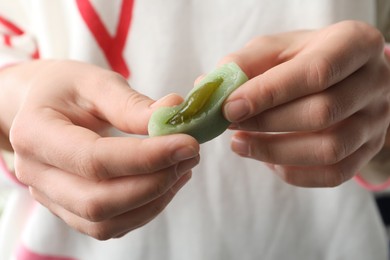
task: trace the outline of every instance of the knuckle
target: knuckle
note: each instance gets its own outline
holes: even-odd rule
[[[278,171],[276,172],[277,174],[285,183],[296,186],[300,186],[301,180],[300,180],[296,171],[287,166],[280,166],[279,168],[278,166]]]
[[[369,142],[365,145],[367,150],[370,155],[370,157],[373,157],[379,153],[383,149],[386,139],[386,133],[385,133],[381,135],[380,135],[376,138],[375,138],[370,142]]]
[[[109,174],[105,169],[98,161],[93,159],[89,159],[79,155],[80,156],[75,156],[74,160],[76,161],[76,167],[78,172],[84,177],[90,180],[102,180],[107,179],[109,178]]]
[[[268,162],[270,163],[275,162],[275,156],[274,151],[270,145],[266,144],[258,145],[254,145],[251,143],[249,143],[249,156],[251,156],[259,159],[263,161]]]
[[[15,157],[14,163],[15,175],[19,182],[32,186],[31,179],[30,181],[31,176],[29,173],[31,169],[26,164],[23,159],[21,159],[17,154]]]
[[[100,241],[105,241],[110,239],[114,237],[114,235],[110,228],[104,223],[92,223],[89,229],[86,233],[90,236]]]
[[[74,153],[74,161],[76,161],[77,168],[81,175],[88,179],[93,180],[103,180],[107,179],[111,177],[109,172],[101,161],[100,158],[104,157],[100,153],[102,149],[99,146],[102,139],[98,138],[95,143],[95,147],[87,147],[84,149],[80,149],[79,153]]]
[[[311,58],[306,68],[307,82],[307,86],[317,91],[321,91],[327,88],[340,73],[340,68],[338,68],[336,63],[332,63],[328,58],[321,55],[316,55],[315,58]]]
[[[89,164],[83,169],[86,175],[86,177],[88,177],[93,180],[105,180],[111,178],[110,172],[105,168],[103,164],[96,160],[94,160]]]
[[[375,27],[364,22],[358,21],[346,21],[345,24],[351,31],[351,33],[357,33],[363,35],[364,35],[364,41],[365,43],[375,47],[379,52],[382,50],[384,43],[384,38],[381,32],[376,28]]]
[[[331,188],[332,187],[336,187],[340,185],[346,181],[344,169],[338,165],[334,165],[324,173],[324,181],[323,186]]]
[[[248,97],[248,99],[247,100],[251,102],[251,107],[252,111],[257,107],[263,107],[265,103],[267,107],[274,107],[279,104],[278,103],[279,98],[280,94],[282,94],[278,86],[267,77],[262,77],[262,75],[261,75],[251,80],[253,81],[255,86],[254,91],[252,95],[254,97],[258,96],[263,98],[254,98]]]
[[[165,197],[158,200],[153,203],[153,205],[151,205],[150,212],[151,217],[154,217],[161,213],[165,208],[168,203],[169,203],[171,196],[165,196]]]
[[[371,25],[361,21],[354,20],[352,21],[343,21],[335,26],[340,26],[338,31],[344,35],[349,35],[351,38],[355,35],[359,35],[361,40],[355,41],[355,45],[357,45],[363,50],[370,54],[375,56],[380,54],[381,56],[385,41],[382,33],[378,29]],[[367,52],[368,49],[371,52]]]
[[[322,140],[318,150],[317,151],[317,157],[320,162],[325,165],[330,165],[334,164],[338,162],[344,158],[346,154],[346,148],[344,143],[339,141],[335,137],[331,136],[324,136]]]
[[[336,121],[338,113],[338,107],[333,100],[325,97],[320,98],[316,98],[311,100],[308,106],[308,112],[309,122],[312,128],[315,130],[323,129],[328,127]]]
[[[133,90],[131,90],[130,92],[129,90],[127,97],[122,100],[118,105],[124,111],[129,111],[130,115],[132,112],[139,113],[136,108],[139,105],[149,101],[145,96],[138,92]]]
[[[171,176],[176,176],[176,174],[171,173],[157,179],[153,187],[153,192],[152,190],[153,196],[154,197],[160,197],[164,195],[166,193],[170,186],[172,182],[173,177]]]
[[[291,185],[298,186],[299,186],[299,182],[298,182],[296,177],[297,175],[288,171],[285,170],[283,173],[282,175],[281,173],[281,179],[282,177],[283,181]]]
[[[106,213],[102,204],[100,200],[95,196],[84,196],[84,197],[80,203],[79,215],[89,221],[93,222],[97,222],[105,220]]]
[[[16,117],[10,129],[9,136],[10,142],[15,152],[19,154],[28,154],[30,153],[32,144],[31,143],[32,139],[30,137],[29,132],[28,132],[31,128],[26,125],[27,121],[28,120],[21,120],[20,121],[18,117]]]
[[[265,92],[266,96],[266,99],[269,103],[271,107],[274,107],[276,104],[276,102],[278,94],[277,95],[276,90],[274,90],[270,88],[271,89],[267,89],[269,90]],[[255,100],[260,103],[260,99],[259,100]],[[258,88],[259,90],[261,89],[259,88]]]
[[[165,204],[161,203],[157,203],[154,205],[153,206],[151,210],[151,214],[152,216],[156,216],[161,213],[164,209],[165,208]]]
[[[154,172],[162,168],[166,165],[170,165],[172,162],[170,156],[159,156],[161,157],[156,156],[156,155],[151,148],[150,144],[149,143],[146,147],[144,142],[142,142],[140,148],[140,150],[146,151],[150,151],[151,152],[146,152],[143,154],[143,158],[140,158],[140,160],[136,167],[139,172],[145,173],[149,173]]]
[[[385,42],[384,38],[380,31],[373,27],[369,26],[370,29],[365,31],[367,34],[368,41],[372,44],[376,53],[382,55]]]

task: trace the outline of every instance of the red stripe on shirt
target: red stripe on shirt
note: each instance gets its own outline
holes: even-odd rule
[[[1,16],[0,17],[0,24],[2,25],[10,31],[8,32],[3,34],[3,39],[4,45],[11,47],[14,47],[12,46],[12,42],[11,40],[13,36],[20,36],[26,33],[20,28],[16,25],[7,19]],[[40,57],[39,48],[36,46],[34,51],[31,54],[31,58],[34,59],[39,59]],[[37,45],[35,41],[34,40],[34,44]]]
[[[24,34],[24,31],[17,26],[16,25],[5,18],[1,16],[0,17],[0,24],[1,24],[7,28],[11,32],[16,35],[20,35]]]
[[[66,257],[62,256],[58,256],[46,254],[37,253],[33,252],[29,249],[23,245],[20,245],[17,250],[16,253],[16,259],[19,260],[77,260],[74,258]]]
[[[127,78],[131,75],[127,64],[123,56],[123,52],[127,38],[132,17],[134,1],[132,0],[123,0],[122,2],[120,16],[115,36],[111,36],[99,15],[89,0],[76,0],[79,11],[84,21],[99,45],[112,69]]]
[[[34,52],[31,54],[31,58],[34,59],[39,59],[40,57],[40,53],[38,48],[36,48]]]
[[[11,36],[7,34],[5,35],[3,35],[4,40],[4,44],[7,46],[11,46]]]
[[[390,60],[390,43],[387,43],[385,46],[384,53],[385,51],[385,53],[388,57]]]

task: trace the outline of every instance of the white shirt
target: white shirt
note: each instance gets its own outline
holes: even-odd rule
[[[0,259],[28,259],[33,257],[55,256],[59,259],[143,259],[195,260],[222,259],[330,259],[387,259],[387,246],[386,237],[371,194],[350,181],[336,188],[308,189],[294,187],[283,182],[259,162],[238,157],[229,148],[230,131],[201,146],[201,163],[194,171],[192,179],[179,193],[165,210],[155,220],[120,239],[98,241],[74,231],[47,210],[33,201],[26,189],[15,188],[6,209],[0,230]],[[254,36],[299,29],[319,28],[344,19],[359,19],[373,24],[375,20],[375,1],[363,0],[242,0],[189,1],[166,0],[135,0],[126,42],[120,55],[126,66],[119,66],[122,72],[128,68],[130,85],[139,91],[153,98],[159,98],[171,92],[177,92],[184,95],[189,91],[196,77],[211,70],[223,56],[242,47]],[[109,58],[84,20],[75,0],[0,0],[0,17],[4,17],[25,31],[3,41],[0,51],[0,63],[5,64],[38,57],[45,58],[75,59],[97,64],[106,68],[113,68]],[[122,0],[102,1],[94,0],[93,6],[112,38],[115,34]],[[3,24],[2,33],[10,34],[10,28]]]

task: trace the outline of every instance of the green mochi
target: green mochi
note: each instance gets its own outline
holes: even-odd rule
[[[236,89],[249,79],[236,63],[229,63],[221,66],[208,74],[190,91],[182,104],[172,107],[163,107],[156,110],[152,115],[149,121],[148,130],[150,136],[158,136],[179,133],[183,133],[191,135],[200,143],[206,142],[220,135],[227,129],[230,124],[224,117],[222,111],[222,105],[226,98]]]

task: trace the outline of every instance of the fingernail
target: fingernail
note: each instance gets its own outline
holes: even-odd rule
[[[187,160],[179,163],[176,168],[176,175],[179,177],[183,175],[189,171],[199,163],[199,156],[196,157],[191,159],[189,159]]]
[[[235,122],[240,121],[246,117],[249,113],[250,111],[250,107],[247,101],[243,99],[239,99],[227,103],[224,107],[224,114],[227,120],[231,122]]]
[[[236,136],[233,136],[232,138],[232,142],[231,147],[234,152],[242,156],[249,156],[250,154],[249,144],[248,143],[244,138]]]
[[[173,93],[171,93],[157,100],[149,106],[151,107],[149,108],[155,108],[160,106],[167,102],[170,106],[172,104],[170,103],[176,104],[180,104],[182,102],[182,98],[177,94]]]
[[[179,148],[173,155],[173,160],[177,161],[177,162],[185,160],[192,158],[193,158],[198,155],[198,151],[194,149],[195,148],[188,146],[184,146],[186,147]]]

